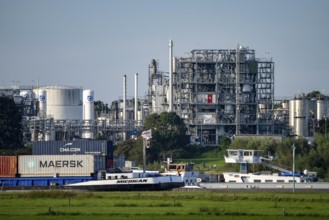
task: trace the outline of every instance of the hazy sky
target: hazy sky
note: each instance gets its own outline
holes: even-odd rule
[[[168,42],[171,38],[174,43],[174,56],[184,56],[193,49],[228,49],[235,48],[237,43],[255,49],[257,57],[266,57],[268,51],[275,63],[275,97],[293,96],[297,93],[318,90],[329,95],[329,0],[323,0],[166,0],[121,0],[107,1],[59,0],[54,1],[20,0],[0,0],[0,85],[9,86],[18,83],[22,85],[33,85],[39,80],[40,85],[62,85],[81,86],[85,89],[95,90],[95,99],[108,103],[122,97],[122,87],[123,75],[127,74],[128,86],[128,97],[134,96],[134,74],[139,72],[139,96],[145,96],[147,89],[148,66],[152,58],[159,60],[161,70],[168,71]]]

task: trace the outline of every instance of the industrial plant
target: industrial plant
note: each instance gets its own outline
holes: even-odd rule
[[[283,136],[292,135],[305,137],[312,136],[320,120],[327,119],[328,98],[325,96],[309,98],[303,94],[297,94],[294,98],[279,100],[275,100],[274,93],[274,61],[270,58],[257,58],[255,50],[238,44],[235,49],[201,49],[193,50],[187,55],[183,57],[175,57],[173,53],[174,43],[169,40],[169,62],[168,71],[161,71],[157,59],[151,59],[148,70],[148,85],[141,85],[147,87],[147,94],[144,98],[138,95],[138,74],[135,74],[135,96],[127,99],[127,76],[123,75],[122,98],[111,103],[109,109],[99,114],[95,114],[94,107],[95,96],[94,91],[74,86],[5,86],[0,88],[0,96],[11,96],[23,114],[24,143],[31,143],[42,141],[66,141],[83,139],[90,140],[100,138],[113,141],[114,144],[140,134],[145,119],[149,114],[165,112],[175,112],[185,121],[192,144],[207,146],[217,146],[223,137],[228,137],[232,139],[239,136]]]
[[[206,146],[217,145],[222,137],[227,136],[231,137],[234,135],[270,135],[274,134],[274,120],[273,116],[274,100],[274,63],[272,60],[255,58],[255,50],[244,47],[238,45],[236,49],[208,50],[192,50],[189,56],[178,58],[170,57],[169,78],[162,71],[158,71],[157,63],[153,60],[150,66],[149,98],[151,105],[152,112],[173,111],[177,113],[180,117],[184,119],[188,128],[189,134],[194,141]],[[172,54],[172,42],[170,42],[170,54]]]

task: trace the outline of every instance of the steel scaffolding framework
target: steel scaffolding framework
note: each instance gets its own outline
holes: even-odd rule
[[[247,134],[264,135],[268,135],[273,134],[274,130],[273,110],[274,102],[274,62],[271,60],[263,60],[255,58],[255,51],[238,45],[237,49],[217,50],[192,50],[189,57],[177,58],[174,75],[173,88],[173,101],[174,111],[182,117],[188,126],[189,134],[199,138],[201,145],[218,145],[223,136],[243,135]]]

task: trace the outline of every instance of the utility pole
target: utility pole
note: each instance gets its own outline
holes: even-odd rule
[[[295,144],[294,142],[292,147],[293,151],[293,194],[295,191]]]

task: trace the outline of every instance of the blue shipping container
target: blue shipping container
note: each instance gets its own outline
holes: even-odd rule
[[[32,146],[32,154],[35,155],[85,155],[83,154],[102,156],[113,156],[113,145],[112,141],[98,140],[75,140],[73,141],[46,141],[34,142]]]

